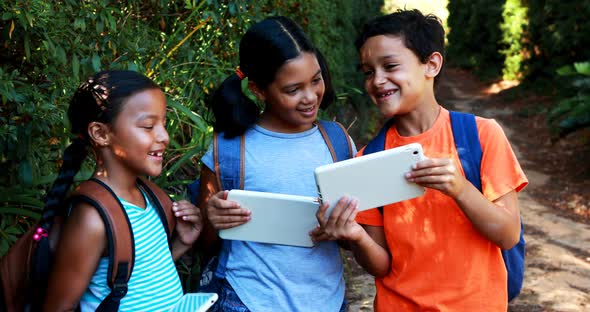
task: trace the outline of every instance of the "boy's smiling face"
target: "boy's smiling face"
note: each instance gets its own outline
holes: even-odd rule
[[[361,69],[365,77],[365,87],[369,95],[383,116],[389,118],[395,115],[406,114],[415,110],[427,99],[427,95],[433,93],[433,77],[429,80],[431,76],[428,64],[422,64],[412,50],[408,49],[401,38],[397,36],[378,35],[370,38],[364,43],[360,50],[361,64]]]

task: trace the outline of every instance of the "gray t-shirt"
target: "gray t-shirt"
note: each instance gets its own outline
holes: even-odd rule
[[[254,311],[339,311],[344,299],[345,286],[343,276],[343,267],[337,242],[322,242],[312,248],[297,247],[241,241],[231,241],[231,249],[227,263],[226,278],[248,309]],[[316,167],[333,162],[330,152],[317,127],[298,133],[279,133],[270,131],[256,125],[246,131],[245,138],[245,168],[244,185],[246,190],[318,197],[313,171]],[[211,147],[201,160],[209,169],[214,170]]]

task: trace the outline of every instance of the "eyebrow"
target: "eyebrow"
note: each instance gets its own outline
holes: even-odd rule
[[[393,54],[388,55],[382,56],[378,58],[378,61],[383,61],[388,59],[397,57],[399,55]],[[366,66],[366,63],[360,63],[357,67],[359,70],[364,66]]]

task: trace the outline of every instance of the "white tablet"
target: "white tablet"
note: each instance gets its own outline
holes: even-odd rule
[[[219,235],[224,239],[249,241],[307,247],[314,246],[309,234],[317,225],[316,213],[319,206],[318,198],[310,197],[272,193],[238,190],[230,190],[227,199],[238,202],[242,207],[252,212],[250,221],[231,229],[220,230]]]
[[[410,144],[322,166],[315,169],[315,178],[321,200],[329,202],[332,208],[341,197],[345,195],[359,200],[359,211],[366,210],[424,195],[424,188],[414,183],[408,182],[404,176],[409,171],[413,165],[424,158],[422,147],[418,142]]]
[[[182,296],[176,305],[175,304],[169,312],[206,312],[217,300],[219,296],[215,293],[187,293]]]

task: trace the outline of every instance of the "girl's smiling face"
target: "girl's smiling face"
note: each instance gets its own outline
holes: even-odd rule
[[[123,108],[112,125],[109,135],[109,148],[114,156],[112,160],[119,163],[119,170],[127,170],[134,175],[140,175],[157,176],[162,172],[163,154],[169,143],[169,138],[166,128],[166,99],[161,89],[147,89],[131,96],[126,100]]]
[[[266,103],[266,108],[260,119],[260,125],[270,130],[280,132],[291,133],[304,131],[310,129],[317,118],[317,114],[325,91],[325,87],[319,63],[314,53],[303,52],[297,57],[286,62],[277,72],[274,80],[268,87],[262,90],[255,87],[254,93],[258,96],[258,98]]]
[[[388,118],[400,114],[406,114],[412,111],[421,103],[428,90],[427,75],[428,69],[426,64],[422,64],[414,52],[406,47],[403,40],[398,36],[379,35],[369,38],[360,49],[361,69],[365,77],[365,87],[373,102],[378,108],[382,115]]]

